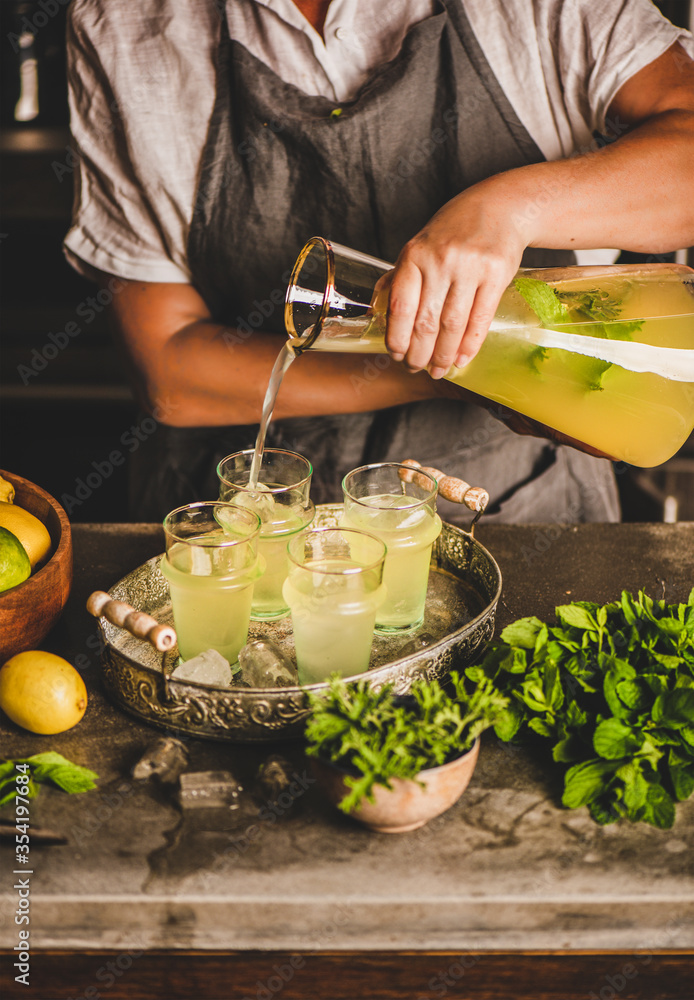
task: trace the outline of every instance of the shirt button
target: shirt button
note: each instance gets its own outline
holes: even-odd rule
[[[341,26],[335,29],[335,37],[339,40],[347,40],[350,36],[351,33],[348,27]]]

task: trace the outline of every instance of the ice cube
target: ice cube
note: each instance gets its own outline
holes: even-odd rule
[[[263,790],[274,800],[281,793],[287,790],[292,783],[294,767],[288,760],[280,755],[274,754],[268,757],[259,768],[258,777]]]
[[[173,671],[172,676],[173,680],[185,681],[222,687],[228,687],[231,682],[232,672],[229,662],[217,650],[209,649],[182,663]]]
[[[429,516],[429,509],[420,507],[415,509],[398,520],[398,530],[413,528],[428,516]]]
[[[212,575],[212,555],[214,551],[203,546],[195,545],[190,545],[190,552],[191,566],[190,571],[193,575],[200,576]]]
[[[244,790],[234,776],[229,771],[208,771],[202,772],[183,773],[180,777],[179,800],[182,808],[226,808],[235,809],[239,807],[239,795]]]
[[[163,783],[171,784],[175,782],[188,761],[188,755],[185,745],[180,741],[172,737],[160,737],[148,746],[142,756],[131,769],[132,776],[137,780],[145,781],[152,777],[156,777]]]
[[[246,508],[257,514],[263,522],[272,520],[275,510],[275,501],[269,487],[262,483],[257,483],[253,489],[247,488],[236,493],[230,501],[236,506]]]
[[[258,639],[249,641],[240,651],[239,656],[240,671],[238,678],[243,686],[257,688],[282,687],[295,686],[299,684],[297,668],[277,645],[270,640]]]

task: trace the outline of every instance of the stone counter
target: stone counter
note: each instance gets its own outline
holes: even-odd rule
[[[187,739],[191,770],[230,769],[247,789],[238,811],[188,811],[182,815],[173,798],[155,784],[137,785],[129,776],[131,767],[158,732],[116,709],[102,693],[96,625],[83,608],[93,589],[105,589],[164,547],[160,528],[150,525],[75,525],[75,583],[65,614],[43,647],[67,657],[81,669],[91,697],[85,718],[74,730],[52,737],[33,736],[3,720],[0,735],[3,755],[17,757],[52,749],[98,772],[99,788],[75,797],[44,787],[31,807],[31,825],[54,828],[68,839],[66,845],[31,846],[31,940],[33,949],[168,949],[384,951],[677,951],[694,947],[694,799],[678,805],[675,826],[668,831],[624,823],[599,828],[584,809],[567,811],[559,806],[560,784],[549,760],[502,744],[487,734],[473,779],[456,806],[418,831],[395,836],[371,833],[327,805],[315,790],[299,742],[239,746]],[[504,582],[497,627],[524,614],[550,618],[555,605],[572,600],[610,601],[626,588],[673,602],[686,599],[694,581],[694,525],[623,525],[481,526],[477,536],[499,562]],[[258,766],[271,753],[283,753],[295,766],[296,782],[275,808],[252,795]],[[0,948],[12,949],[17,942],[11,875],[5,874],[1,889]],[[3,873],[15,869],[12,850],[2,847]]]

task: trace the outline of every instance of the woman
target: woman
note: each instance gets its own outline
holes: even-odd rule
[[[157,518],[177,504],[215,493],[215,462],[225,454],[252,445],[269,374],[283,340],[282,299],[291,266],[305,240],[315,233],[397,263],[391,285],[387,344],[393,362],[364,388],[364,357],[307,354],[291,367],[282,386],[268,443],[298,450],[314,462],[314,498],[335,499],[343,472],[366,461],[416,459],[485,486],[493,499],[488,517],[509,521],[616,520],[619,515],[611,464],[541,439],[520,437],[440,377],[451,363],[475,356],[500,297],[520,264],[570,263],[573,249],[611,246],[655,254],[694,242],[691,160],[694,153],[694,72],[691,37],[665,20],[648,0],[563,3],[559,0],[396,0],[382,5],[360,0],[242,0],[227,4],[186,0],[76,0],[71,9],[69,70],[74,134],[80,148],[75,223],[65,242],[72,263],[103,281],[121,278],[111,309],[140,401],[147,411],[167,414],[134,473],[134,517]],[[599,149],[593,133],[610,137]]]

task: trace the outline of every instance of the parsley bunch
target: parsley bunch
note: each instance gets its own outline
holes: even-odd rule
[[[466,669],[467,678],[479,684],[491,681],[498,692],[511,700],[496,722],[495,731],[505,741],[528,729],[552,741],[552,759],[566,766],[562,804],[570,809],[587,805],[594,820],[604,825],[622,817],[664,828],[673,826],[676,801],[688,798],[694,789],[694,589],[687,602],[673,605],[653,600],[640,591],[636,597],[624,591],[620,600],[603,606],[589,602],[576,602],[555,608],[558,623],[552,627],[533,617],[521,619],[504,628],[499,641],[490,644],[479,665]]]
[[[470,749],[479,735],[489,726],[508,703],[505,697],[495,691],[491,682],[483,680],[472,694],[466,693],[463,679],[453,671],[450,675],[452,695],[437,681],[416,680],[407,696],[396,696],[388,684],[376,692],[363,680],[349,687],[337,677],[332,677],[326,696],[308,694],[312,713],[306,726],[307,754],[337,763],[351,772],[344,780],[350,790],[339,805],[345,813],[357,807],[364,798],[374,802],[374,785],[381,785],[391,789],[391,778],[415,779],[420,771],[447,763]]]

